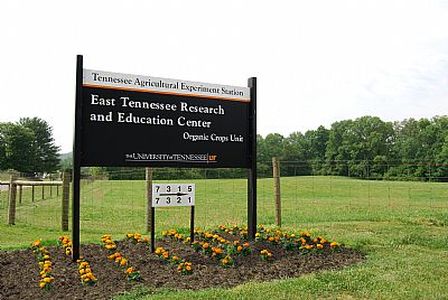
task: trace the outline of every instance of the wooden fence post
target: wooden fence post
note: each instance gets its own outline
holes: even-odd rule
[[[53,187],[51,184],[49,188],[50,188],[50,198],[52,198],[53,191]]]
[[[280,182],[280,167],[278,159],[275,157],[272,158],[273,174],[274,185],[275,205],[275,221],[276,225],[280,227],[281,225],[281,203]]]
[[[35,200],[35,187],[33,184],[32,188],[32,192],[31,199],[33,203]]]
[[[70,229],[68,228],[69,222],[69,205],[70,191],[71,173],[67,171],[64,171],[62,181],[63,181],[62,186],[62,217],[61,222],[63,231],[67,231]]]
[[[10,175],[9,192],[9,205],[8,224],[10,225],[14,225],[15,223],[16,209],[16,200],[17,186],[15,182],[16,178],[16,174],[12,174]]]
[[[22,202],[23,185],[22,187],[22,185],[19,185],[19,204],[23,203]]]
[[[45,198],[45,187],[43,184],[41,187],[42,191],[41,189],[42,193],[42,200],[46,199]]]
[[[152,203],[152,182],[153,172],[152,168],[147,167],[145,170],[146,188],[147,209],[146,212],[146,230],[147,232],[151,232],[152,220],[152,215],[151,211]]]

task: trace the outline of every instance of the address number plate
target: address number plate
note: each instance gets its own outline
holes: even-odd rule
[[[167,207],[190,206],[194,206],[195,200],[195,184],[152,184],[152,207]]]

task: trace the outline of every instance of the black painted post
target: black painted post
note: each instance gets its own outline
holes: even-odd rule
[[[75,262],[80,256],[80,182],[81,160],[81,140],[82,108],[82,95],[83,73],[83,55],[77,55],[76,82],[76,94],[75,117],[74,143],[73,154],[73,190],[72,223],[72,239],[73,245],[72,258]]]
[[[153,207],[151,207],[151,231],[150,235],[151,243],[151,253],[154,253],[155,249],[155,208]]]
[[[194,227],[195,209],[195,205],[191,206],[190,215],[190,243],[193,243],[194,241]]]
[[[249,240],[254,240],[257,228],[257,171],[256,167],[257,157],[257,150],[256,146],[257,140],[256,117],[256,110],[257,88],[257,77],[251,77],[248,81],[248,86],[250,89],[249,119],[249,144],[250,166],[248,173],[248,236]]]

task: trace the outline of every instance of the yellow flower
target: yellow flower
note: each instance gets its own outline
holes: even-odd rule
[[[237,249],[238,252],[241,252],[243,248],[242,246],[238,246]]]
[[[126,266],[127,264],[127,260],[124,258],[123,258],[120,263],[120,266]]]
[[[45,277],[43,280],[43,282],[47,283],[51,283],[54,279],[53,277]]]
[[[204,248],[202,249],[206,249],[209,248],[209,244],[208,243],[204,243],[202,247]]]
[[[126,269],[126,273],[129,274],[133,273],[134,271],[133,267],[130,267]]]
[[[116,249],[116,245],[114,244],[108,244],[104,247],[109,250]]]
[[[40,282],[39,285],[40,288],[45,288],[46,284],[45,282]]]
[[[191,271],[192,269],[192,267],[188,265],[184,268],[188,271]]]
[[[319,243],[318,245],[317,243],[316,247],[319,249],[323,249],[325,247],[323,245]]]

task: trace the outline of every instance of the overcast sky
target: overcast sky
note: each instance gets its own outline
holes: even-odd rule
[[[263,136],[274,131],[288,136],[291,132],[314,129],[321,125],[328,127],[335,121],[367,115],[376,115],[386,121],[446,115],[448,111],[448,1],[394,1],[390,0],[316,1],[168,1],[37,1],[1,0],[0,5],[0,84],[1,90],[0,122],[16,121],[21,117],[39,117],[48,121],[53,128],[56,142],[64,152],[71,151],[73,137],[76,54],[84,54],[84,68],[240,86],[246,86],[248,76],[258,76],[258,130]]]

